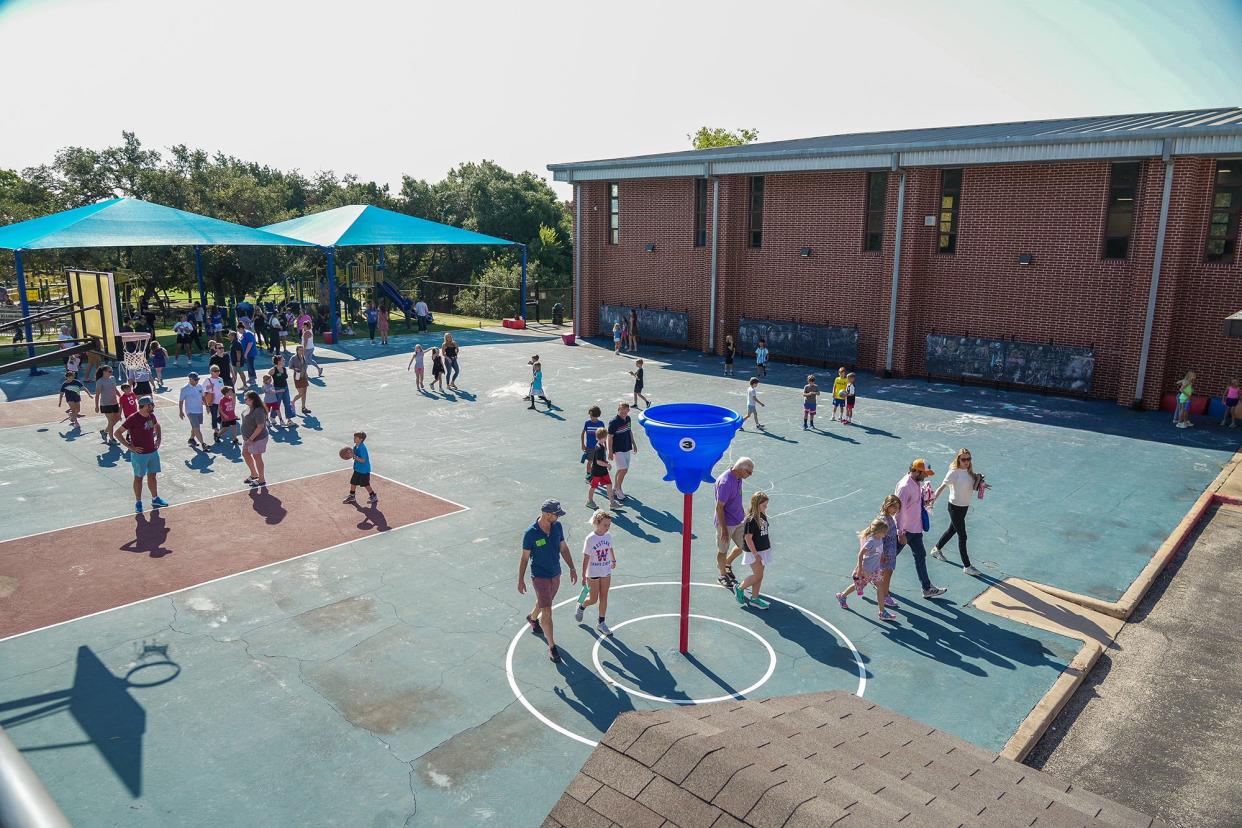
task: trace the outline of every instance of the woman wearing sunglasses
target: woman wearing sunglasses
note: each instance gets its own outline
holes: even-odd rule
[[[982,498],[984,490],[989,488],[982,475],[975,472],[970,451],[964,448],[957,452],[943,481],[933,494],[933,504],[945,488],[949,488],[949,501],[948,508],[950,525],[929,552],[933,557],[941,561],[947,561],[942,550],[956,534],[964,574],[972,576],[981,575],[980,571],[971,565],[967,549],[966,517],[972,497]]]

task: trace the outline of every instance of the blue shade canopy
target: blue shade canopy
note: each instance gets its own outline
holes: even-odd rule
[[[431,221],[369,205],[349,205],[266,226],[262,230],[305,241],[323,247],[394,245],[513,245],[515,242]]]
[[[71,248],[151,246],[211,246],[215,245],[270,246],[275,245],[310,246],[307,242],[133,198],[116,198],[62,212],[0,227],[0,249],[25,250]]]

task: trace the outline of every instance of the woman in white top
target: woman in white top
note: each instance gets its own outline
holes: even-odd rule
[[[302,336],[301,338],[304,358],[307,366],[313,365],[318,371],[318,376],[322,378],[323,370],[314,356],[315,347],[314,342],[313,328],[309,322],[302,327]]]
[[[982,574],[971,564],[967,550],[966,516],[972,498],[986,487],[983,476],[974,472],[970,450],[963,448],[957,452],[943,481],[933,494],[932,505],[946,487],[950,490],[948,508],[950,524],[931,551],[931,555],[941,561],[947,560],[941,550],[956,534],[964,574],[975,576]]]

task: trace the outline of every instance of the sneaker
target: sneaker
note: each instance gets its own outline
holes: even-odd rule
[[[722,574],[718,576],[717,581],[720,585],[728,590],[732,591],[733,587],[732,583],[727,576]]]
[[[530,625],[532,634],[539,636],[543,634],[541,626],[537,619],[532,619],[530,615],[526,615],[526,620]]]
[[[738,580],[730,565],[726,565],[725,570],[725,574],[729,579],[734,584],[738,583]]]
[[[374,506],[378,501],[378,496],[373,494],[368,497],[368,505]]]
[[[835,596],[838,602],[839,606],[843,609],[848,609],[847,598],[845,593],[837,593]]]
[[[928,589],[923,590],[922,594],[925,599],[928,599],[940,596],[946,593],[949,589],[933,586]]]
[[[613,633],[604,621],[600,621],[597,625],[597,630],[602,636],[607,637],[612,637]]]
[[[585,608],[580,602],[576,609],[574,616],[576,622],[582,622],[584,616]]]
[[[931,557],[943,562],[947,562],[946,558],[939,548],[934,545],[930,552]]]
[[[752,607],[761,610],[766,610],[770,608],[770,602],[762,598],[751,598],[750,604]]]
[[[197,443],[193,438],[187,439],[187,445],[193,448],[197,448]]]
[[[356,495],[351,493],[344,498],[342,502],[344,504],[356,504]]]
[[[897,608],[901,605],[895,600],[890,596],[885,596],[884,606],[890,608]]]
[[[802,428],[802,430],[809,430],[807,424],[805,423],[803,423]]]
[[[746,607],[749,603],[744,591],[741,587],[735,587],[733,590],[736,599],[739,605]]]
[[[142,501],[135,501],[135,513],[140,514],[143,512],[143,508]]]
[[[589,584],[583,583],[578,599],[578,603],[581,604],[585,602],[590,595]],[[577,619],[581,621],[581,618]]]
[[[598,510],[597,504],[593,501],[588,501],[585,506],[594,510]]]
[[[152,506],[155,508],[167,507],[170,504],[162,498],[157,496],[152,499]]]
[[[555,645],[549,648],[548,653],[549,660],[555,663],[561,663],[561,658],[558,649]]]
[[[106,430],[102,429],[98,432],[100,435],[101,439],[105,444],[108,442]],[[1222,421],[1222,427],[1224,424]]]
[[[963,570],[964,574],[971,576],[977,576],[981,575],[981,571],[972,566],[966,566]]]
[[[887,622],[896,622],[899,618],[886,610],[881,610],[877,616],[879,620]]]

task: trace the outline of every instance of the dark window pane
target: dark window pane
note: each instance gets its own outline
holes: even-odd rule
[[[942,185],[944,189],[956,189],[961,187],[961,175],[962,171],[958,169],[943,170],[942,177]]]
[[[1127,237],[1107,238],[1105,246],[1105,258],[1110,259],[1126,259],[1128,252],[1128,235]]]

